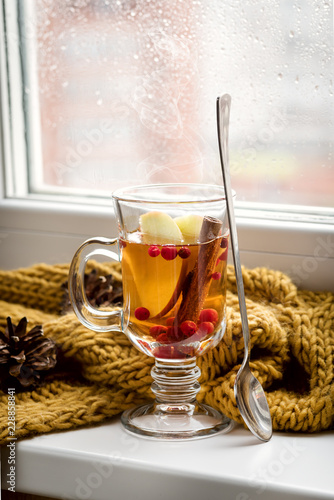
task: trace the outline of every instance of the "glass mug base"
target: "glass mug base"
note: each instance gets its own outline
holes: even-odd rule
[[[157,359],[151,373],[154,380],[151,388],[156,397],[155,401],[126,411],[122,414],[121,421],[126,430],[141,436],[171,440],[194,439],[207,437],[220,432],[229,432],[233,426],[233,422],[227,417],[209,406],[196,402],[196,396],[200,388],[197,380],[200,375],[200,370],[196,364],[196,358],[191,358],[187,360],[162,360]]]
[[[167,405],[165,404],[161,405],[154,403],[144,405],[125,411],[122,415],[121,420],[123,425],[126,430],[142,437],[167,440],[181,440],[196,439],[208,437],[218,433],[228,432],[232,429],[234,422],[209,406],[196,402],[193,404]]]

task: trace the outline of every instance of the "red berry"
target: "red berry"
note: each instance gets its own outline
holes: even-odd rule
[[[192,335],[196,332],[197,328],[197,326],[193,321],[189,321],[189,320],[187,321],[183,321],[185,322],[181,323],[180,328],[183,334],[188,337]]]
[[[172,326],[174,322],[175,318],[174,315],[173,317],[169,317],[166,321],[166,325],[168,326]]]
[[[218,261],[225,261],[227,260],[227,256],[228,254],[227,249],[224,250],[218,258]]]
[[[166,332],[159,334],[156,340],[161,343],[170,343],[170,340],[168,334],[167,336],[167,332]]]
[[[198,327],[198,332],[203,336],[210,334],[214,331],[214,327],[213,323],[207,321],[205,322],[201,322]]]
[[[134,313],[136,318],[137,319],[141,321],[144,320],[148,319],[150,315],[150,313],[148,309],[144,307],[140,307],[136,308]]]
[[[214,272],[211,276],[212,279],[215,280],[219,280],[221,277],[221,273],[219,272]]]
[[[160,248],[158,246],[154,245],[151,245],[148,250],[148,254],[152,257],[156,257],[160,255]]]
[[[126,242],[124,240],[120,239],[119,242],[119,244],[121,248],[125,248],[126,246]]]
[[[210,322],[214,324],[218,321],[218,312],[214,309],[203,309],[200,313],[199,320],[200,318],[200,322]]]
[[[178,252],[179,257],[183,259],[185,259],[189,257],[191,253],[190,249],[187,247],[181,247],[181,248]]]
[[[155,325],[150,328],[150,334],[155,338],[157,338],[160,334],[165,333],[166,333],[167,329],[167,327],[162,325]]]
[[[224,238],[223,236],[221,243],[221,248],[227,248],[228,244],[228,238]]]
[[[167,246],[163,246],[161,250],[161,255],[164,259],[169,261],[175,259],[177,255],[177,248],[173,245],[165,245]]]

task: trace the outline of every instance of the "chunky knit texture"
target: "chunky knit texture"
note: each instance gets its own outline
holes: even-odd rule
[[[16,325],[24,315],[29,319],[28,329],[39,323],[43,325],[45,335],[54,339],[64,354],[64,370],[49,375],[42,386],[34,390],[16,393],[16,427],[15,436],[19,439],[33,435],[99,423],[152,397],[150,386],[152,381],[150,373],[154,360],[140,353],[122,333],[97,333],[83,327],[72,312],[62,317],[59,310],[63,295],[62,284],[67,281],[69,265],[40,265],[13,271],[0,271],[0,328],[4,329],[8,315]],[[334,383],[333,376],[334,346],[334,294],[298,290],[288,277],[281,272],[260,268],[243,271],[252,347],[251,366],[253,372],[265,388],[275,430],[288,431],[314,432],[332,428],[334,421]],[[233,384],[243,356],[243,340],[234,272],[232,267],[228,265],[227,326],[225,336],[219,345],[197,360],[201,371],[199,401],[207,403],[238,422],[243,423],[234,399]],[[8,436],[7,393],[0,392],[0,444],[5,442]],[[109,265],[90,263],[88,268],[94,266],[102,274],[112,274],[121,281],[121,271],[118,264]]]

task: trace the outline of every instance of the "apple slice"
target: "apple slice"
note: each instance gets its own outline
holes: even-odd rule
[[[156,257],[151,257],[148,252],[148,245],[139,243],[128,244],[123,250],[122,262],[124,308],[128,313],[131,309],[132,315],[137,308],[146,308],[149,312],[149,321],[158,319],[166,315],[177,303],[181,293],[190,259],[182,259],[178,257],[170,261],[165,259],[160,255]]]
[[[184,241],[184,242],[188,244],[197,243],[201,229],[203,221],[203,217],[199,215],[193,214],[181,216],[175,218],[174,220],[177,225],[181,231]]]
[[[183,242],[182,233],[179,227],[172,217],[163,212],[157,211],[150,211],[140,216],[140,228],[144,243],[151,244],[170,244],[172,243],[176,245]]]

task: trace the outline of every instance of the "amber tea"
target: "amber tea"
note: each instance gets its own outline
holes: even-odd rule
[[[121,239],[124,309],[124,325],[132,341],[148,354],[158,358],[179,359],[196,356],[217,344],[224,332],[226,291],[225,287],[228,234],[221,235],[221,221],[215,219],[188,215],[181,222],[177,221],[183,233],[177,237],[183,242],[162,244],[159,241],[168,239],[168,231],[163,234],[164,229],[157,220],[159,235],[156,227],[148,226],[141,218],[141,230],[127,235],[127,239]],[[151,219],[162,217],[159,213],[155,212]]]

